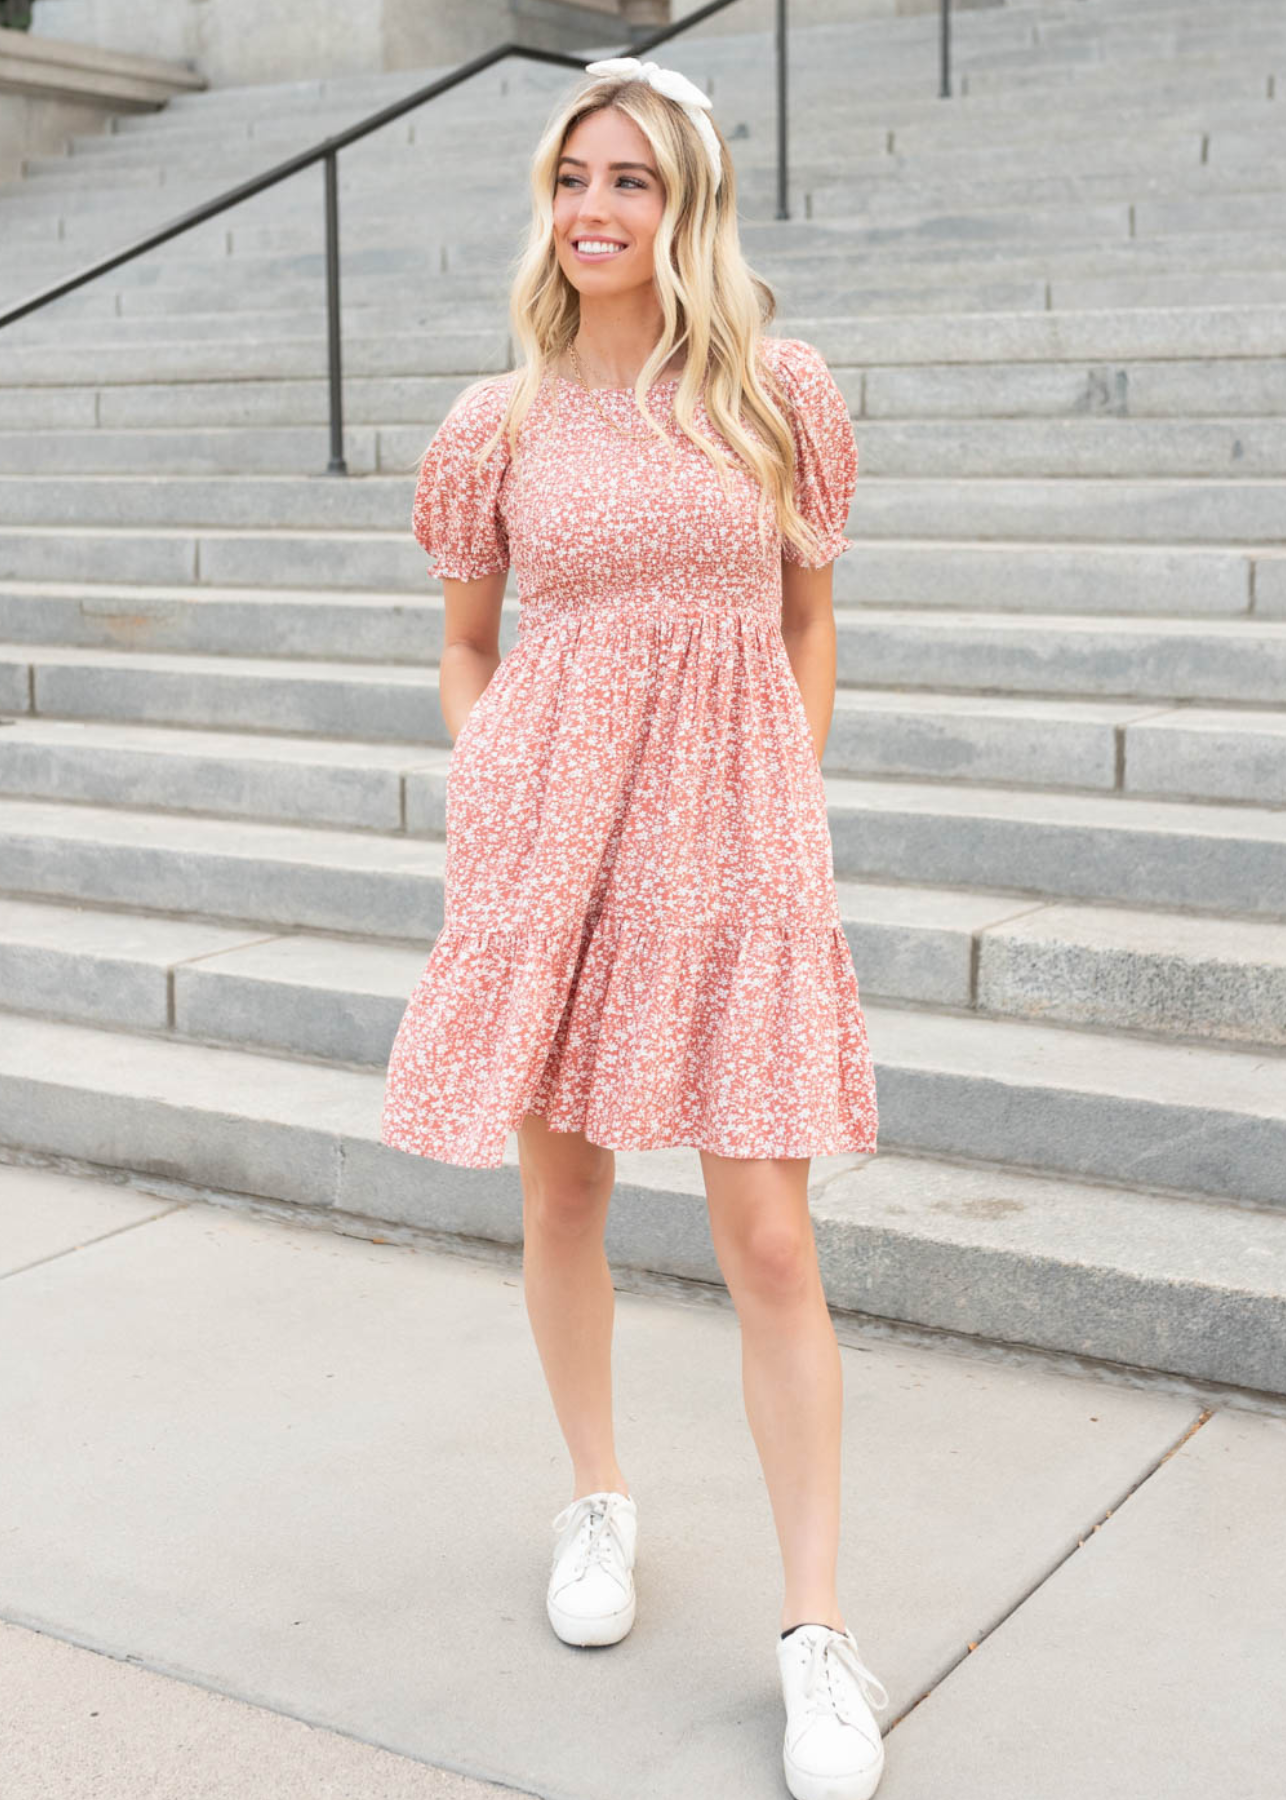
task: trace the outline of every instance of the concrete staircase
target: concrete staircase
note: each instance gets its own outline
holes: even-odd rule
[[[737,155],[746,250],[782,300],[776,329],[817,343],[849,397],[862,459],[848,554],[836,565],[840,689],[824,764],[840,893],[879,1069],[881,1155],[816,1159],[811,1200],[832,1304],[892,1321],[1278,1394],[1286,1390],[1286,24],[1276,0],[1210,11],[1189,0],[1048,0],[962,12],[955,26],[956,96],[938,100],[933,16],[796,26],[792,43],[792,221],[775,221],[771,58],[763,35],[690,36],[664,56],[709,88]],[[342,178],[348,479],[327,478],[320,177],[312,171],[0,333],[0,1155],[112,1168],[326,1219],[343,1232],[519,1239],[518,1170],[468,1171],[398,1155],[376,1142],[384,1063],[398,1018],[441,920],[445,733],[435,698],[443,613],[408,527],[415,468],[428,436],[467,377],[510,364],[502,270],[525,219],[525,160],[564,74],[510,65],[346,154]],[[416,85],[403,76],[206,92],[40,159],[0,199],[0,302],[17,298]],[[608,1248],[619,1265],[715,1281],[695,1151],[620,1153]],[[501,646],[514,642],[516,587],[508,596]]]

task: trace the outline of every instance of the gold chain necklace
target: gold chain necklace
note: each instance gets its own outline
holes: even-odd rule
[[[602,403],[597,400],[595,390],[588,384],[574,344],[569,341],[568,348],[571,359],[578,378],[585,391],[590,394],[596,408],[605,421],[621,434],[637,442],[642,440],[637,430],[624,428],[604,410]],[[651,431],[647,430],[644,435],[651,439],[655,436]]]

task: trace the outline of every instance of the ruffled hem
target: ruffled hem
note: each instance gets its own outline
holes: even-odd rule
[[[541,1114],[553,1130],[580,1131],[593,1143],[619,1151],[687,1146],[741,1159],[875,1152],[878,1124],[874,1072],[851,953],[841,925],[785,922],[713,923],[681,929],[601,915],[555,942],[524,931],[444,925],[405,1011],[390,1054],[381,1127],[383,1145],[460,1166],[500,1167],[507,1138],[528,1112]]]

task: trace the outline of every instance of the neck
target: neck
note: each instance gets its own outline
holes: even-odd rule
[[[648,295],[652,303],[646,310],[607,304],[593,307],[583,299],[577,328],[573,342],[586,380],[593,386],[631,387],[658,343],[664,327],[653,295]],[[659,378],[678,373],[685,362],[682,347],[674,352],[659,372]]]

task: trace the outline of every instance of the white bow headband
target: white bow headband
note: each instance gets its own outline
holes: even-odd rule
[[[662,68],[653,61],[642,62],[632,57],[619,57],[592,62],[585,66],[585,73],[597,76],[616,76],[642,79],[657,92],[679,104],[684,109],[704,143],[711,164],[716,192],[721,182],[722,168],[719,141],[708,116],[712,100],[677,70]]]

